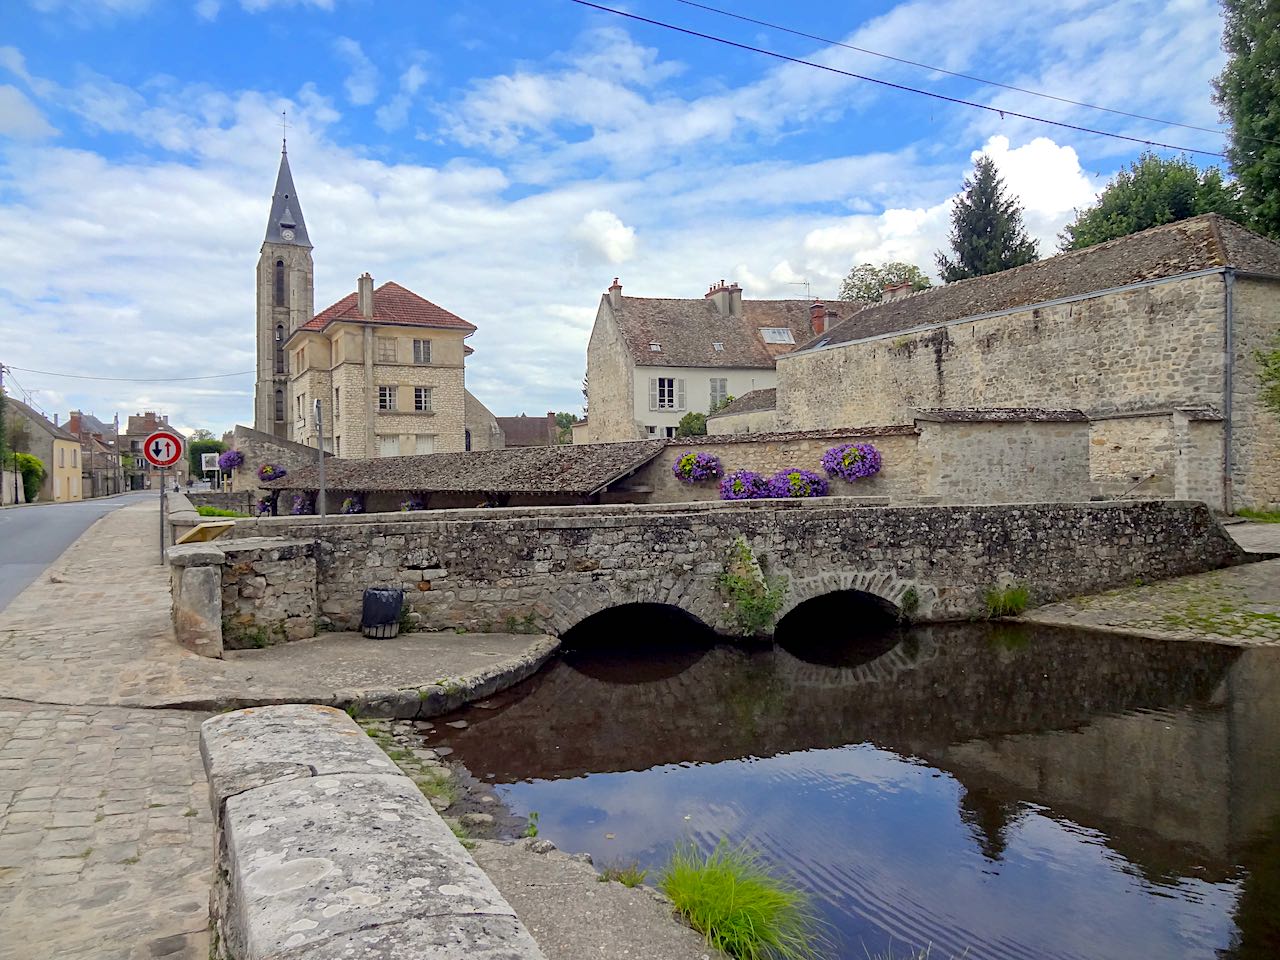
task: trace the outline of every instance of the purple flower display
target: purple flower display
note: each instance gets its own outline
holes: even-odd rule
[[[781,498],[791,497],[796,498],[825,496],[828,491],[828,480],[813,471],[798,469],[782,470],[768,480],[768,492],[766,496]]]
[[[400,511],[405,512],[425,510],[425,503],[419,496],[412,496],[400,503]]]
[[[821,465],[829,476],[836,477],[850,482],[875,475],[881,470],[882,461],[880,452],[871,443],[849,443],[828,449],[822,457]]]
[[[219,468],[225,472],[233,471],[244,463],[244,454],[237,450],[233,449],[221,454],[218,459]]]
[[[673,472],[676,478],[685,483],[693,484],[715,479],[723,475],[722,466],[719,458],[710,454],[687,451],[673,463]]]
[[[354,494],[343,499],[340,509],[340,513],[345,514],[360,514],[365,512],[364,501],[364,496],[361,494]]]
[[[768,496],[768,482],[760,475],[750,470],[739,470],[725,476],[722,480],[720,486],[720,495],[722,500],[741,500],[758,498]]]
[[[259,498],[256,504],[257,516],[271,516],[272,501],[269,497]]]
[[[311,515],[315,513],[315,502],[313,494],[305,493],[298,493],[293,496],[292,501],[291,515]]]
[[[259,480],[265,482],[280,479],[287,475],[287,470],[282,466],[276,464],[266,463],[258,469],[258,476]]]

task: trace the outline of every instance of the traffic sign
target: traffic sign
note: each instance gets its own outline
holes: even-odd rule
[[[181,459],[183,451],[183,444],[181,438],[173,434],[162,432],[156,432],[147,437],[143,445],[143,453],[148,462],[159,468],[167,468],[173,466]]]

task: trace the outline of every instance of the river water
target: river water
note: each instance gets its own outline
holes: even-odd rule
[[[678,621],[647,622],[634,616],[594,622],[566,638],[567,653],[529,681],[467,712],[465,730],[437,725],[430,743],[452,747],[474,777],[491,784],[516,816],[537,812],[541,834],[568,852],[588,851],[598,866],[638,862],[655,881],[674,844],[687,839],[709,850],[722,840],[748,845],[810,893],[833,941],[832,956],[861,958],[930,947],[932,960],[951,958],[1269,958],[1280,958],[1280,651],[1150,641],[1079,632],[981,625],[871,630],[859,636],[805,630],[756,649],[729,645]]]

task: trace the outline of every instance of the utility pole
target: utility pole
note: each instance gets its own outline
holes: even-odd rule
[[[318,457],[318,472],[319,486],[317,506],[318,513],[322,517],[326,516],[325,454],[324,445],[324,432],[322,414],[322,404],[320,398],[315,398],[315,423],[317,431]]]

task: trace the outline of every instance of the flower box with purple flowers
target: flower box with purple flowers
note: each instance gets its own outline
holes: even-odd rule
[[[703,482],[720,478],[723,474],[721,462],[716,456],[705,453],[697,453],[693,451],[687,451],[673,463],[673,473],[677,479],[685,483],[692,484]]]
[[[848,443],[828,449],[822,457],[821,465],[829,476],[835,477],[851,482],[872,476],[880,471],[882,462],[880,452],[871,443]]]
[[[759,474],[749,470],[739,470],[725,476],[722,480],[720,486],[720,495],[722,500],[739,500],[752,499],[768,496],[768,481]]]

